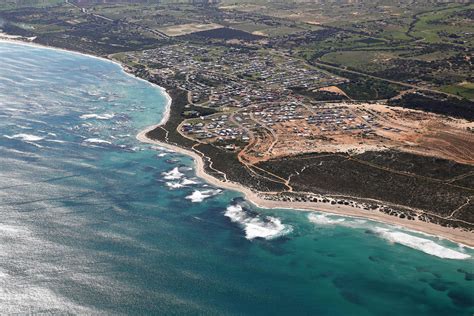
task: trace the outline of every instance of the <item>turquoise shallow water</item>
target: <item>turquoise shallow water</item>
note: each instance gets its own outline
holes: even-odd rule
[[[161,90],[125,74],[117,65],[101,60],[60,51],[0,42],[0,313],[70,313],[92,314],[292,314],[337,315],[471,315],[474,311],[474,252],[447,241],[368,221],[313,213],[252,208],[239,198],[239,194],[210,187],[195,177],[190,158],[137,142],[134,136],[140,129],[160,121],[167,100]]]

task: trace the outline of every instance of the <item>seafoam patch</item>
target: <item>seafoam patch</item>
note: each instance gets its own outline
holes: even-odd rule
[[[176,167],[171,170],[167,172],[163,172],[162,174],[164,179],[169,180],[176,180],[181,179],[184,175],[184,174],[180,172],[178,167]]]
[[[171,181],[172,182],[166,182],[166,185],[171,189],[178,189],[184,187],[184,185],[183,184],[179,182],[175,182]]]
[[[222,192],[221,190],[217,189],[211,189],[207,190],[195,190],[191,195],[184,197],[187,199],[192,201],[190,202],[197,203],[202,202],[203,200],[216,195]]]
[[[471,257],[469,254],[464,253],[462,249],[455,250],[444,246],[430,239],[416,236],[407,232],[393,228],[379,227],[374,227],[375,222],[370,223],[366,220],[350,217],[341,217],[317,213],[310,213],[308,216],[308,220],[318,226],[342,226],[356,228],[367,228],[375,233],[375,235],[394,244],[399,244],[417,250],[421,251],[427,254],[447,259],[467,259]]]
[[[465,253],[460,250],[456,250],[448,248],[439,244],[432,240],[408,234],[404,232],[392,230],[385,228],[378,228],[380,227],[374,229],[375,233],[382,238],[390,242],[400,244],[409,247],[413,249],[419,250],[428,254],[442,258],[451,259],[458,259],[458,260],[470,258],[470,255]]]
[[[115,114],[84,114],[79,117],[82,119],[90,119],[103,120],[107,120],[111,119],[115,117]]]
[[[7,135],[4,135],[4,137],[11,139],[18,139],[23,141],[30,142],[40,141],[44,139],[44,137],[41,137],[36,135],[21,133],[20,134],[16,134],[11,136]]]
[[[324,214],[320,214],[312,213],[308,215],[308,217],[309,221],[315,224],[322,225],[332,225],[341,224],[346,221],[345,220],[344,218],[332,218]]]
[[[328,226],[337,225],[349,227],[353,227],[355,228],[364,226],[367,222],[366,220],[357,218],[347,217],[341,217],[331,216],[326,214],[314,213],[310,213],[308,216],[308,220],[313,223],[317,225]]]
[[[291,226],[283,224],[279,218],[268,216],[261,216],[257,214],[250,214],[244,210],[244,208],[240,205],[231,205],[228,206],[224,215],[230,219],[231,221],[240,225],[244,229],[246,238],[250,240],[257,238],[261,238],[269,240],[288,234],[294,229]]]
[[[196,180],[190,179],[185,178],[180,181],[172,181],[166,182],[166,185],[171,189],[176,189],[186,187],[191,185],[195,185],[200,183]]]
[[[101,139],[95,138],[89,138],[84,140],[85,143],[96,144],[103,144],[110,145],[113,144],[109,141]]]

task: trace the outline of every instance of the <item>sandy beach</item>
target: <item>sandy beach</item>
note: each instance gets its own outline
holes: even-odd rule
[[[452,228],[444,227],[439,225],[418,220],[408,220],[386,214],[375,210],[371,211],[347,205],[333,205],[328,203],[312,202],[289,202],[268,200],[261,197],[258,192],[255,192],[246,187],[234,182],[220,180],[206,173],[204,167],[204,162],[201,156],[195,152],[173,145],[148,138],[145,134],[165,123],[169,113],[169,108],[170,104],[168,104],[166,114],[161,123],[147,128],[139,133],[136,137],[139,141],[163,147],[182,154],[187,155],[193,158],[195,162],[196,175],[212,185],[222,188],[241,192],[249,202],[260,208],[275,209],[288,209],[298,211],[314,211],[325,212],[333,214],[354,217],[364,218],[383,223],[398,226],[410,230],[424,233],[430,235],[447,239],[470,247],[474,247],[474,233]]]
[[[246,187],[234,182],[220,180],[206,173],[205,171],[203,158],[195,152],[173,145],[148,138],[145,134],[166,123],[169,118],[172,100],[165,88],[158,86],[127,72],[123,65],[115,61],[105,58],[38,44],[31,42],[27,42],[14,38],[0,37],[0,42],[8,42],[25,45],[34,46],[50,49],[67,51],[72,53],[100,59],[120,66],[123,72],[130,76],[146,82],[151,85],[162,90],[167,98],[167,102],[165,112],[160,123],[149,127],[137,134],[136,139],[144,143],[147,143],[164,147],[176,152],[192,157],[195,162],[196,175],[210,184],[222,188],[241,192],[249,202],[260,208],[273,209],[288,209],[298,211],[316,211],[347,216],[365,218],[383,223],[399,226],[411,230],[428,234],[437,237],[441,237],[470,247],[474,247],[474,232],[469,232],[459,229],[444,227],[439,225],[418,220],[408,220],[393,216],[377,211],[370,211],[360,208],[348,205],[344,205],[315,202],[290,202],[269,200],[262,198],[258,192],[255,192]]]

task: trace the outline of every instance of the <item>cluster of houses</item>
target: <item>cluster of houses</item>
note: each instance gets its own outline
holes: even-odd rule
[[[204,120],[198,121],[186,122],[181,125],[181,132],[192,138],[202,141],[214,142],[215,141],[231,141],[248,142],[250,138],[242,129],[229,121],[229,115],[221,114],[212,117],[208,117]],[[235,149],[234,145],[228,145],[227,149]]]
[[[147,65],[153,75],[159,77],[161,82],[191,92],[191,101],[213,107],[236,107],[243,108],[255,103],[276,101],[292,93],[290,89],[296,87],[310,89],[314,89],[324,86],[339,84],[345,80],[314,69],[309,69],[299,60],[284,55],[266,54],[256,51],[233,47],[208,48],[190,44],[176,44],[144,51],[137,56],[140,64]]]
[[[314,115],[311,115],[306,118],[307,123],[313,125],[317,125],[323,133],[324,132],[329,131],[334,132],[338,132],[356,130],[368,130],[371,128],[364,123],[360,122],[357,118],[353,112],[346,108],[342,107],[333,107],[327,108],[313,107]]]
[[[255,131],[262,127],[276,134],[291,130],[302,138],[317,135],[352,134],[368,137],[375,134],[374,128],[383,128],[372,114],[359,112],[346,106],[338,106],[331,104],[306,102],[304,97],[293,92],[291,88],[299,87],[309,90],[325,86],[340,84],[345,80],[307,67],[300,61],[291,57],[277,54],[264,54],[260,52],[231,47],[205,48],[190,44],[177,44],[146,51],[139,55],[140,63],[146,65],[154,74],[161,76],[174,86],[190,92],[191,102],[214,108],[237,108],[230,121],[228,114],[220,114],[200,119],[188,120],[181,127],[181,132],[192,138],[207,142],[222,141],[226,144],[231,143],[246,143],[251,139],[247,131]],[[295,121],[301,123],[285,125],[284,123]]]
[[[325,136],[344,134],[362,137],[371,137],[376,135],[375,128],[395,132],[401,132],[396,128],[382,126],[374,115],[364,111],[343,106],[327,105],[311,106],[299,100],[289,96],[277,102],[266,102],[253,105],[232,114],[233,120],[226,114],[219,114],[204,118],[191,120],[181,126],[181,131],[191,137],[201,141],[205,140],[209,142],[229,140],[247,143],[250,139],[247,131],[256,131],[263,126],[274,134],[289,133],[302,138],[312,137],[316,135]]]
[[[343,79],[314,69],[308,69],[301,66],[301,62],[290,57],[288,57],[284,63],[280,64],[276,71],[270,71],[267,83],[270,84],[276,84],[284,87],[288,89],[294,87],[303,88],[309,90],[314,90],[323,87],[333,85],[338,85],[347,82],[347,79]]]
[[[302,103],[298,100],[290,98],[286,98],[288,99],[277,102],[273,102],[265,106],[261,105],[253,111],[253,115],[263,124],[268,127],[270,127],[278,123],[291,121],[299,119],[304,119],[305,117],[301,111]]]

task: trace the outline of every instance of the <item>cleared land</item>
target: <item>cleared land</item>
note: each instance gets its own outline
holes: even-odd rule
[[[214,143],[220,139],[228,138],[229,142],[236,135],[247,135],[248,143],[237,144],[234,150],[239,150],[239,157],[247,163],[253,164],[271,159],[307,153],[334,153],[341,152],[362,153],[366,151],[377,151],[391,149],[447,159],[468,164],[474,164],[474,136],[468,130],[474,127],[474,123],[459,119],[448,119],[442,116],[398,107],[389,107],[383,104],[353,103],[325,103],[301,104],[297,106],[283,107],[278,103],[273,106],[267,103],[265,107],[256,106],[230,113],[226,115],[218,114],[202,119],[185,120],[186,125],[199,127],[199,135],[190,127],[188,132],[181,132],[187,137],[201,143]],[[218,124],[225,124],[224,121],[229,121],[226,126],[234,131],[230,137],[222,136],[213,132]],[[199,136],[207,133],[217,136],[203,138]],[[251,128],[256,125],[261,126],[257,129]]]
[[[159,30],[169,36],[173,37],[177,36],[181,36],[197,32],[203,31],[207,31],[215,29],[221,28],[224,26],[217,24],[213,23],[203,24],[195,23],[191,23],[189,24],[185,24],[169,26],[168,27],[160,28]]]

